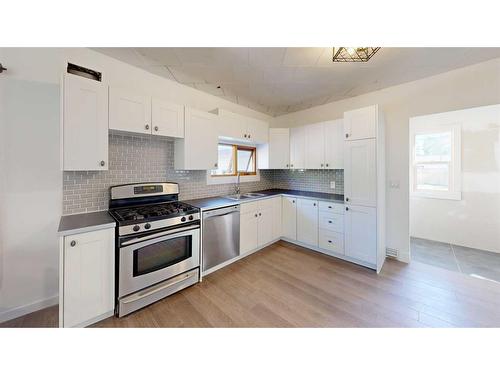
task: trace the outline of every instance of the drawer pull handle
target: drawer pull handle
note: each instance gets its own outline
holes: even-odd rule
[[[329,209],[332,209],[332,206],[328,206]]]
[[[332,243],[332,241],[330,240],[328,240],[328,243]]]
[[[330,220],[327,222],[331,224],[333,222]]]

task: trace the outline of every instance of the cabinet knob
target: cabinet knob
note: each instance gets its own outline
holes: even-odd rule
[[[330,220],[327,222],[331,224],[333,222]]]
[[[329,209],[332,209],[332,206],[328,206]]]
[[[330,243],[332,243],[332,241],[330,240],[327,241]]]
[[[259,217],[260,216],[263,214],[259,213]]]
[[[155,131],[158,131],[159,129],[158,125],[157,127],[156,125],[154,128]]]
[[[295,203],[295,200],[292,200],[292,203]]]
[[[292,164],[289,166],[293,168],[293,164]]]
[[[214,163],[214,167],[218,168],[216,167],[218,167],[218,163]]]
[[[251,136],[252,135],[248,134],[248,138],[251,138]]]
[[[258,214],[253,215],[256,217],[258,217]]]
[[[313,206],[316,206],[316,203],[313,203]]]
[[[149,128],[149,124],[146,124],[145,127],[146,130],[149,130],[150,126]]]
[[[76,241],[74,240],[73,240],[70,242],[70,246],[73,247],[77,246],[76,245]]]
[[[322,169],[324,165],[325,164],[321,164]]]
[[[347,197],[345,199],[347,203],[349,200],[349,198]]]
[[[244,138],[247,138],[247,134],[244,134]]]
[[[103,160],[101,161],[100,162],[100,166],[105,166],[105,161]]]
[[[346,207],[346,211],[349,211],[349,209],[350,208]]]
[[[327,162],[326,167],[329,167],[329,164]]]
[[[345,135],[345,138],[348,138],[349,136],[349,134],[347,132]]]
[[[289,164],[286,164],[286,168],[290,167],[289,166]]]

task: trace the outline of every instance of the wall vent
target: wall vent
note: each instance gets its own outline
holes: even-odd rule
[[[398,258],[399,252],[397,249],[387,248],[386,249],[386,256],[392,258]]]
[[[68,63],[67,68],[67,73],[76,75],[89,79],[101,82],[102,77],[102,73],[80,66],[70,63]]]

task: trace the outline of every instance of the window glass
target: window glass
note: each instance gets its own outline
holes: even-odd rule
[[[449,182],[450,178],[449,163],[433,163],[429,164],[416,164],[416,189],[418,190],[449,191]]]
[[[232,145],[218,144],[218,167],[216,170],[212,170],[211,173],[213,175],[233,175],[235,172],[234,153]]]
[[[238,149],[237,152],[237,158],[238,172],[255,172],[254,157],[254,150],[242,149]]]
[[[415,135],[415,161],[418,162],[443,161],[451,161],[451,155],[452,137],[450,132],[444,132],[446,133],[441,133],[419,134]]]
[[[225,144],[218,144],[218,168],[210,171],[212,176],[236,176],[237,172],[242,174],[246,174],[256,175],[256,148],[254,147]]]

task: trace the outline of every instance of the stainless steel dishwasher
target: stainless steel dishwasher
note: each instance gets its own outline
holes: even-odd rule
[[[239,255],[240,235],[240,209],[238,204],[233,206],[216,209],[204,212],[202,216],[202,267],[203,271],[208,270]]]

